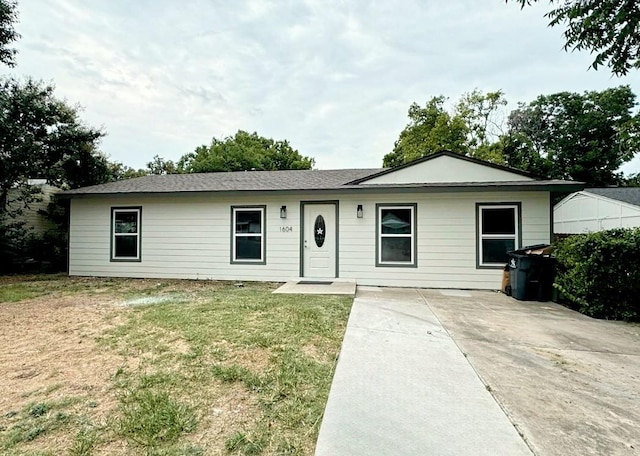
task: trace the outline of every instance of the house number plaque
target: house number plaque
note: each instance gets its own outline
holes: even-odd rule
[[[281,226],[280,228],[280,232],[288,233],[293,232],[293,230],[292,226]]]

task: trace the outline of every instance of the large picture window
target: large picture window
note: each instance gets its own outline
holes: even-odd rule
[[[377,205],[377,259],[376,264],[379,266],[416,266],[416,204],[402,205]]]
[[[478,266],[504,266],[508,260],[507,252],[518,248],[520,236],[520,208],[519,204],[479,204],[477,213],[478,239]]]
[[[141,257],[141,244],[140,240],[141,226],[141,207],[133,208],[112,208],[112,224],[111,261],[140,261]]]
[[[232,207],[232,251],[231,258],[232,262],[236,262],[265,263],[265,206],[259,207]]]

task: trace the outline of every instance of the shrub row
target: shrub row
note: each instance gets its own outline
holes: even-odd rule
[[[38,236],[17,230],[10,231],[0,225],[0,274],[27,273],[46,273],[67,271],[67,242],[66,234],[54,228]]]
[[[634,321],[640,321],[640,228],[635,229],[618,229],[572,236],[557,242],[554,249],[558,262],[558,269],[554,285],[559,292],[560,302],[587,315],[598,318]]]

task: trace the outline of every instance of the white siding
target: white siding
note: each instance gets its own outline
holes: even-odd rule
[[[42,193],[38,197],[39,200],[29,204],[29,208],[23,208],[22,205],[15,204],[16,207],[22,208],[23,213],[17,216],[15,222],[25,222],[24,227],[33,235],[40,236],[50,229],[56,226],[46,217],[38,212],[41,210],[47,210],[52,197],[56,193],[61,190],[59,188],[43,183],[35,183],[34,186],[39,187]],[[9,195],[9,199],[15,197],[13,189]]]
[[[502,194],[504,193],[486,193],[407,194],[383,196],[368,195],[349,200],[342,199],[340,207],[340,277],[357,279],[359,284],[445,288],[499,289],[502,271],[494,269],[476,269],[476,203],[507,202],[522,202],[522,246],[550,242],[550,205],[548,193],[528,192]],[[375,267],[376,242],[375,235],[375,203],[417,203],[417,268]],[[364,218],[356,219],[355,213],[357,204],[363,204]]]
[[[339,200],[339,277],[354,279],[360,284],[394,286],[413,286],[443,288],[499,289],[502,271],[498,269],[476,269],[476,203],[519,202],[522,206],[522,245],[550,242],[549,194],[545,192],[522,192],[516,193],[480,192],[476,193],[416,193],[381,195],[363,194],[308,195],[224,197],[220,195],[158,197],[97,197],[71,200],[70,274],[103,276],[286,281],[300,276],[300,201]],[[375,267],[376,242],[375,207],[376,203],[417,203],[417,268]],[[230,264],[231,205],[266,205],[266,265]],[[142,206],[142,262],[110,262],[110,220],[111,206]],[[280,219],[279,213],[281,205],[287,205],[287,219]],[[357,204],[363,204],[364,216],[360,220],[356,216]],[[292,232],[281,231],[281,227],[292,227]]]
[[[366,181],[365,184],[395,184],[428,183],[481,182],[510,181],[530,181],[534,179],[515,173],[471,162],[466,160],[444,155],[403,168],[394,171]]]
[[[71,206],[70,250],[70,275],[85,275],[135,277],[163,277],[235,280],[284,280],[299,276],[299,200],[290,198],[260,198],[242,197],[222,199],[218,196],[202,196],[153,197],[130,197],[73,199]],[[231,252],[231,205],[266,205],[266,265],[230,264]],[[141,262],[110,262],[111,207],[142,206],[141,237]],[[287,219],[280,219],[280,208],[287,205]],[[280,232],[280,226],[292,226],[292,232]]]
[[[586,192],[578,192],[569,196],[557,204],[554,208],[554,233],[561,234],[577,234],[617,228],[623,228],[640,227],[640,208],[629,204]]]

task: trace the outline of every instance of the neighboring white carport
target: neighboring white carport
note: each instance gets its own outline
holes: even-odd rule
[[[626,188],[592,188],[573,193],[565,198],[555,205],[553,217],[554,234],[576,234],[599,231],[616,228],[627,228],[640,227],[640,188],[630,187]]]

